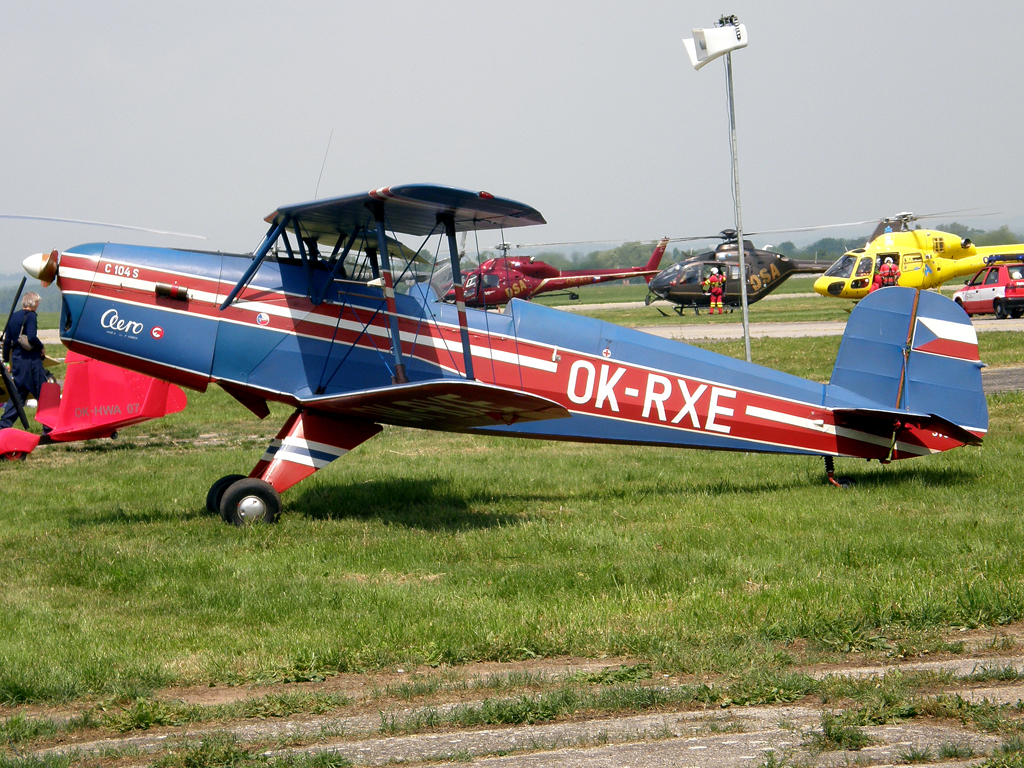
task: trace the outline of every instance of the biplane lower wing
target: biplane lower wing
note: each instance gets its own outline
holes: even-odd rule
[[[300,407],[289,418],[249,476],[266,483],[277,493],[281,493],[347,453],[380,431],[382,424],[445,431],[460,432],[483,426],[505,425],[569,417],[569,413],[563,406],[541,397],[471,381],[445,379],[364,391],[338,396],[302,399]],[[235,511],[222,510],[222,516],[237,523],[249,522],[244,509],[230,501],[225,504]]]
[[[337,396],[305,399],[301,402],[304,407],[350,418],[402,426],[445,431],[464,431],[479,427],[503,425],[569,417],[569,412],[564,406],[542,397],[473,381],[445,379],[436,381],[394,386]]]

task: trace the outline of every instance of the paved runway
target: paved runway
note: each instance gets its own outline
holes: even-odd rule
[[[788,322],[750,323],[751,338],[774,337],[790,337],[835,336],[842,335],[845,329],[846,321],[823,321],[819,322]],[[714,340],[742,338],[742,322],[734,323],[709,323],[705,325],[651,326],[637,327],[642,331],[666,338],[681,340],[707,339]],[[973,323],[978,332],[1003,331],[1024,331],[1024,318],[1000,320],[992,318],[974,318]]]

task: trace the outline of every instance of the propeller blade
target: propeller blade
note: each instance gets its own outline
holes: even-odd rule
[[[4,364],[0,363],[0,373],[5,387],[11,400],[14,404],[18,416],[23,426],[26,430],[30,429],[17,388],[12,377]],[[0,340],[5,335],[11,319],[16,309],[27,279],[23,277],[17,290],[10,309],[8,317],[0,334]]]
[[[28,431],[30,428],[19,393],[11,375],[4,364],[0,364],[0,376],[2,376],[4,386],[9,396],[15,407],[16,413],[24,428]]]
[[[5,333],[11,318],[16,310],[20,298],[27,278],[22,277],[19,287],[13,299],[9,313],[3,329],[0,332],[0,339],[2,339]]]
[[[39,277],[41,285],[47,287],[55,280],[59,259],[59,251],[54,249],[45,257]]]
[[[0,219],[45,221],[107,227],[145,232],[149,233],[206,240],[206,236],[153,229],[121,224],[64,218],[27,215],[12,215],[0,214]]]

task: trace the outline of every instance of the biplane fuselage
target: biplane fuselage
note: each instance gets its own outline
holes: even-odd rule
[[[340,278],[328,259],[266,256],[255,270],[253,256],[93,243],[62,252],[57,277],[64,298],[60,338],[71,350],[198,390],[217,383],[260,417],[267,415],[267,400],[288,404],[296,410],[237,494],[236,483],[210,492],[224,494],[222,514],[238,523],[267,518],[258,504],[248,512],[256,482],[281,492],[377,432],[382,424],[541,438],[893,460],[941,451],[979,440],[988,427],[973,328],[960,309],[944,298],[894,288],[855,309],[850,325],[862,329],[846,340],[831,384],[821,384],[634,330],[513,299],[501,314],[441,303],[427,282],[412,284],[407,293],[393,293],[385,263],[379,279],[361,283]]]

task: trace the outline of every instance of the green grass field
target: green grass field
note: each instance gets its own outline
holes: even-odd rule
[[[902,655],[953,648],[941,636],[952,628],[1002,624],[1024,619],[1024,533],[1020,520],[1023,395],[990,396],[991,431],[983,446],[883,467],[850,460],[837,462],[857,487],[841,492],[824,485],[821,459],[556,443],[442,434],[391,428],[284,495],[284,513],[279,525],[240,531],[205,513],[208,486],[221,475],[249,471],[287,414],[279,407],[262,423],[215,387],[205,394],[189,393],[189,407],[181,414],[126,430],[118,440],[42,448],[26,462],[1,464],[0,551],[6,577],[0,595],[0,704],[67,702],[96,696],[128,700],[169,684],[217,684],[312,679],[337,672],[411,664],[547,657],[625,655],[671,673],[718,672],[746,681],[787,670],[795,663],[858,651]],[[822,380],[828,377],[839,339],[755,341],[754,360]],[[1021,364],[1022,333],[981,334],[983,358],[1001,365]],[[738,342],[709,346],[739,356]]]

